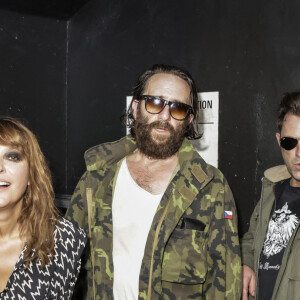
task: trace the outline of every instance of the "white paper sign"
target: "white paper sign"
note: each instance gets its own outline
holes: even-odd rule
[[[199,131],[203,133],[202,139],[191,141],[203,159],[208,163],[218,168],[218,137],[219,115],[219,92],[204,92],[199,94],[199,116],[198,121]]]

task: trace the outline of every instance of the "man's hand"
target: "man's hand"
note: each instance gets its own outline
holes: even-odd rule
[[[248,293],[252,296],[254,297],[255,295],[255,290],[256,280],[254,271],[249,267],[247,265],[243,265],[242,273],[243,281],[242,296],[242,300],[248,300]]]

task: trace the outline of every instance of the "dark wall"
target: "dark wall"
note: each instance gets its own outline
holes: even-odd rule
[[[300,7],[297,1],[290,1],[289,4],[278,1],[267,2],[263,4],[259,1],[160,1],[131,1],[125,4],[121,1],[95,1],[88,3],[70,22],[70,30],[68,86],[68,130],[69,164],[73,164],[68,174],[69,187],[73,187],[84,169],[83,152],[90,146],[121,137],[125,131],[118,119],[125,106],[125,100],[139,73],[155,63],[167,63],[182,66],[190,70],[197,82],[200,91],[220,91],[219,166],[229,181],[236,199],[239,212],[241,233],[246,230],[251,212],[260,195],[260,181],[264,169],[281,163],[280,155],[275,139],[277,105],[284,92],[298,88],[299,72],[299,61],[297,54],[299,47],[298,30],[300,23],[297,17]]]
[[[37,134],[41,147],[50,163],[50,166],[54,176],[56,190],[63,194],[66,190],[66,177],[64,173],[66,161],[66,107],[66,29],[65,22],[7,11],[0,10],[0,114],[19,118]]]
[[[300,4],[297,0],[283,1],[279,0],[265,1],[208,0],[182,1],[127,1],[91,0],[66,22],[0,11],[1,95],[0,113],[14,115],[26,120],[39,137],[50,163],[56,182],[56,193],[71,194],[84,169],[83,153],[88,148],[99,143],[116,140],[126,133],[118,118],[125,108],[125,100],[140,73],[155,63],[167,63],[184,67],[190,71],[196,80],[200,91],[220,91],[219,166],[231,185],[238,206],[241,234],[246,230],[253,207],[259,198],[261,181],[264,169],[282,162],[275,138],[276,124],[276,108],[284,92],[299,88],[299,50]]]

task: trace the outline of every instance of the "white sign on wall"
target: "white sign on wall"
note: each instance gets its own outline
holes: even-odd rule
[[[219,114],[219,92],[204,92],[199,94],[199,110],[198,125],[199,131],[203,134],[201,139],[197,140],[191,141],[203,159],[208,163],[218,168],[218,136]],[[126,99],[127,105],[127,109],[132,101],[132,96],[127,96]],[[127,135],[129,132],[127,128]]]
[[[199,94],[199,116],[198,121],[199,131],[203,134],[201,139],[192,141],[193,144],[203,159],[208,163],[218,168],[218,138],[219,116],[219,92],[204,92]]]

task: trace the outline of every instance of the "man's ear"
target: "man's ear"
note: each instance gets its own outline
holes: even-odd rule
[[[135,120],[136,118],[138,106],[139,101],[134,99],[131,104],[132,111],[134,118]]]
[[[276,132],[276,137],[279,147],[280,145],[280,137],[281,139],[280,133]]]
[[[194,117],[193,113],[192,115],[191,113],[188,118],[188,125],[191,124],[192,120],[193,122]]]

